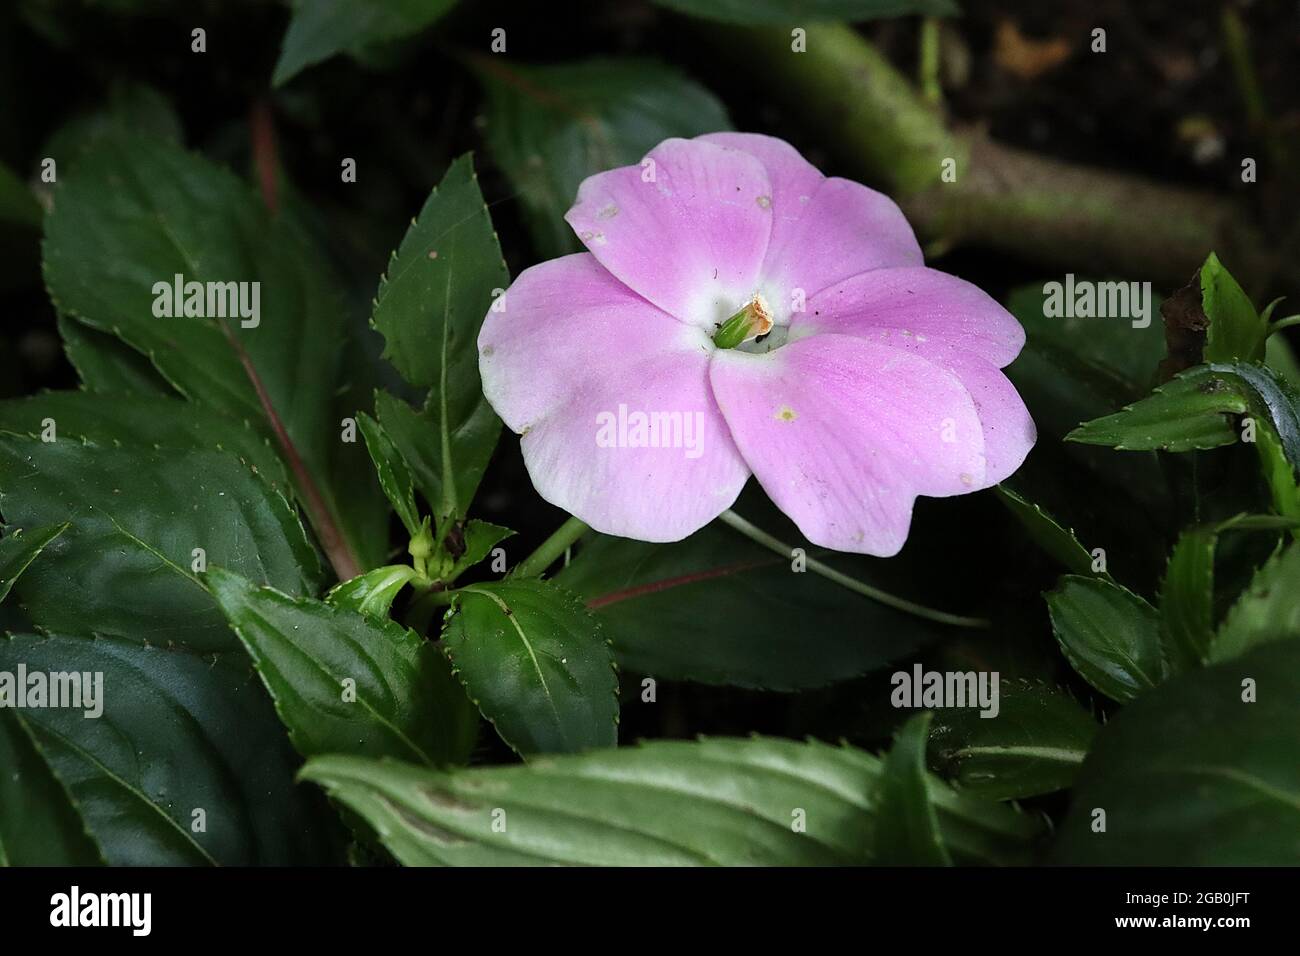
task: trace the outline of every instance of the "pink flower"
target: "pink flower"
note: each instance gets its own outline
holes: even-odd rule
[[[640,164],[590,176],[566,218],[588,250],[524,270],[486,317],[478,342],[484,394],[505,423],[520,435],[529,475],[541,496],[602,532],[650,541],[679,541],[729,508],[751,474],[813,544],[887,557],[906,541],[915,496],[953,496],[991,486],[1015,471],[1034,443],[1035,428],[1021,399],[1001,371],[1021,350],[1025,333],[1012,316],[976,286],[925,266],[915,236],[893,200],[855,182],[825,177],[782,140],[756,134],[720,133],[661,142]]]

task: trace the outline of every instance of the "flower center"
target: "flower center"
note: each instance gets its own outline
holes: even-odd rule
[[[773,325],[766,302],[761,295],[755,294],[749,302],[733,315],[718,325],[713,337],[714,344],[721,349],[729,349],[736,348],[751,338],[764,336],[771,332]]]

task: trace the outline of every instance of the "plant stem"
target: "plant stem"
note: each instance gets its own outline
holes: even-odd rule
[[[591,529],[577,517],[570,517],[567,521],[539,546],[532,554],[516,565],[512,573],[514,577],[529,577],[541,575],[551,564],[565,554],[567,549]]]
[[[848,25],[814,23],[807,28],[807,53],[791,52],[789,31],[783,28],[730,28],[718,49],[752,67],[752,81],[786,103],[794,115],[839,152],[845,171],[892,194],[925,243],[975,244],[1054,267],[1138,276],[1169,288],[1184,284],[1214,248],[1256,286],[1260,277],[1293,268],[1286,252],[1266,242],[1239,204],[1224,196],[1052,159],[993,142],[976,129],[950,130],[942,117],[878,49]],[[716,38],[708,24],[697,27],[706,40]]]
[[[956,615],[923,606],[880,590],[842,573],[812,558],[806,558],[806,565],[808,569],[849,590],[906,613],[948,625],[971,628],[989,628],[990,622],[986,619]],[[787,558],[792,557],[793,549],[773,536],[761,530],[731,510],[726,510],[720,516],[720,520],[761,545]]]
[[[942,102],[942,91],[940,79],[940,19],[930,16],[921,21],[918,78],[923,99],[932,106],[940,106]]]

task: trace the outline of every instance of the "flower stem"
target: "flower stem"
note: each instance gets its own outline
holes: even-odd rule
[[[923,606],[880,590],[846,575],[812,558],[806,558],[806,565],[808,569],[849,590],[888,606],[912,615],[952,626],[984,629],[991,626],[987,619],[956,615]],[[719,516],[720,520],[764,547],[785,557],[792,557],[793,549],[773,536],[761,530],[731,510],[726,510]]]
[[[571,517],[562,525],[531,554],[517,565],[511,574],[516,577],[529,577],[541,575],[553,562],[565,554],[567,549],[591,529],[577,517]]]

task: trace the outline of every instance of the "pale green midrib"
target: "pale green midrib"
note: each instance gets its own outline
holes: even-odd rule
[[[455,515],[459,507],[452,460],[448,394],[448,352],[451,322],[450,309],[450,296],[452,287],[453,263],[449,257],[445,286],[440,361],[439,398],[440,418],[439,425],[442,466],[442,505],[446,518]]]
[[[91,506],[91,511],[98,511],[105,515],[118,533],[122,535],[146,552],[152,555],[173,571],[207,593],[207,589],[195,576],[177,564],[171,559],[121,525],[113,515],[102,509]]]
[[[1156,768],[1151,772],[1168,775],[1189,774],[1216,777],[1233,782],[1257,792],[1289,809],[1300,813],[1300,795],[1293,795],[1281,790],[1256,776],[1230,767],[1221,767],[1205,765],[1192,765],[1184,767]]]
[[[952,753],[956,757],[979,755],[997,755],[1035,757],[1062,763],[1081,763],[1086,755],[1086,750],[1077,750],[1065,748],[1025,745],[978,745],[960,748]]]
[[[180,825],[147,797],[144,793],[127,781],[116,774],[93,755],[79,746],[73,741],[48,726],[42,725],[42,729],[58,740],[104,774],[106,778],[115,783],[133,797],[152,810],[177,832],[194,849],[213,866],[219,865],[217,860]]]
[[[429,766],[434,766],[436,762],[400,728],[394,724],[371,704],[365,695],[358,694],[357,699],[368,713]],[[276,636],[287,649],[296,653],[328,681],[337,681],[335,677],[305,649],[280,635],[280,631],[265,618],[249,607],[246,611],[268,632]],[[301,694],[293,693],[308,710],[315,710]],[[292,689],[292,684],[277,667],[277,674],[288,688]],[[271,689],[272,698],[278,703],[282,695]],[[355,651],[361,650],[355,641],[345,638]],[[240,638],[248,644],[241,631],[241,627],[237,625],[235,629]],[[255,659],[260,659],[260,655],[254,654]],[[250,654],[254,651],[249,646]]]
[[[488,590],[471,586],[462,589],[469,592],[486,596],[500,608],[503,614],[511,623],[528,653],[534,669],[537,674],[549,707],[555,720],[556,730],[563,729],[563,721],[534,650],[518,621],[517,616],[499,596]]]

